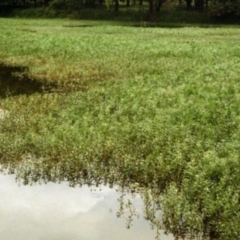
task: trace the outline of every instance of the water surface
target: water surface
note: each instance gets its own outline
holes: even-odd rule
[[[6,66],[0,63],[0,99],[5,98],[9,96],[13,96],[25,94],[28,95],[35,93],[43,93],[50,92],[54,85],[50,85],[50,84],[47,85],[42,82],[37,81],[29,78],[27,75],[28,71],[28,67],[20,67],[16,66],[14,67],[10,66]]]
[[[27,186],[16,184],[14,175],[6,175],[0,174],[0,240],[101,240],[154,240],[156,235],[156,231],[152,230],[148,221],[143,218],[143,204],[139,196],[133,197],[129,195],[128,197],[133,202],[139,217],[133,221],[133,226],[129,229],[126,228],[127,221],[124,217],[120,218],[115,217],[119,207],[118,199],[121,195],[113,189],[111,189],[106,186],[101,187],[101,191],[95,188],[91,191],[87,186],[73,188],[69,187],[67,183],[55,184],[57,183],[51,183],[40,185]],[[162,232],[161,240],[173,240],[173,236],[167,236]]]

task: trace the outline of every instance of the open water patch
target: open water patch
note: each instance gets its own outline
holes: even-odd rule
[[[93,27],[97,25],[89,24],[65,24],[67,25],[63,25],[63,27],[74,28],[80,28]]]
[[[52,92],[52,89],[54,89],[55,85],[41,82],[34,79],[29,78],[27,74],[29,70],[27,67],[13,66],[7,66],[3,64],[0,64],[0,98],[5,98],[11,96],[21,95],[25,94],[26,95],[30,95],[36,93],[43,93]]]
[[[144,28],[167,28],[169,29],[174,28],[172,29],[177,28],[181,28],[186,27],[186,26],[179,24],[175,24],[171,23],[169,24],[165,23],[153,22],[146,21],[142,21],[138,23],[129,24],[126,26],[133,27],[139,28],[137,27]]]
[[[14,174],[10,175],[0,174],[0,220],[1,224],[0,229],[0,240],[6,240],[11,239],[24,240],[28,239],[35,240],[51,239],[52,240],[97,240],[101,239],[108,240],[136,240],[151,240],[155,239],[156,231],[152,230],[148,221],[144,219],[142,210],[143,203],[139,195],[126,195],[133,203],[138,217],[134,219],[133,224],[130,229],[126,229],[126,219],[123,217],[117,219],[116,214],[119,210],[119,202],[118,200],[122,193],[106,186],[101,186],[101,188],[90,188],[85,185],[81,187],[69,187],[67,181],[60,184],[51,182],[44,184],[25,185],[16,183]],[[161,230],[161,240],[174,240],[171,235],[167,236]]]

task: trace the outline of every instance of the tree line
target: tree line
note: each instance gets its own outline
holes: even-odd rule
[[[168,2],[172,2],[175,0],[0,0],[0,9],[4,10],[4,8],[11,9],[19,8],[40,7],[51,7],[55,9],[62,10],[66,9],[69,10],[75,10],[80,11],[83,9],[104,8],[104,7],[108,10],[113,9],[115,13],[119,12],[121,7],[126,6],[124,7],[133,8],[137,6],[142,7],[140,6],[147,5],[148,7],[147,20],[153,20],[154,12],[160,12],[162,6]],[[198,11],[200,12],[209,11],[209,14],[213,16],[235,16],[240,17],[240,0],[176,0],[178,6],[189,11]]]

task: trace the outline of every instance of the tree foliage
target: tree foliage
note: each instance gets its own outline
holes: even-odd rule
[[[0,0],[0,5],[1,7],[0,14],[11,11],[13,9],[17,8],[44,7],[48,10],[49,9],[81,12],[81,10],[90,9],[88,14],[91,14],[91,9],[95,8],[103,9],[117,13],[123,9],[133,9],[137,11],[141,10],[145,5],[145,20],[153,20],[155,16],[159,15],[161,8],[165,5],[170,5],[174,8],[182,10],[208,12],[211,17],[228,17],[240,16],[240,0],[186,0],[182,1],[182,0],[177,1],[171,0],[106,0]]]

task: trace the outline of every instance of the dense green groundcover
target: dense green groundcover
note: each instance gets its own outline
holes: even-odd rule
[[[179,236],[197,239],[239,239],[240,233],[240,47],[239,43],[240,31],[239,27],[205,28],[192,27],[180,28],[152,28],[124,26],[114,26],[101,22],[91,22],[60,20],[34,20],[0,19],[0,62],[12,66],[24,66],[29,68],[28,76],[43,82],[53,82],[59,85],[52,93],[14,96],[0,99],[0,109],[5,110],[5,117],[0,117],[0,161],[27,183],[41,180],[48,181],[68,180],[73,185],[107,183],[111,185],[115,184],[141,193],[146,203],[146,217],[156,226]],[[163,217],[159,209],[164,209]]]

